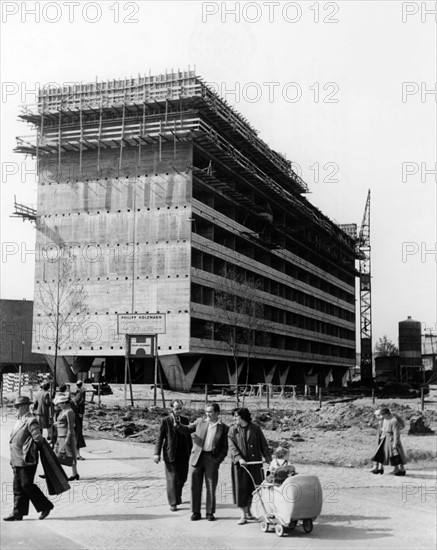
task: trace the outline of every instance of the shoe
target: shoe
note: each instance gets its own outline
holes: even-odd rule
[[[214,515],[215,514],[209,513],[206,514],[206,519],[209,521],[215,521],[216,519]]]
[[[390,472],[389,471],[389,475],[398,475],[399,471],[400,470],[394,470]]]
[[[201,519],[201,514],[199,513],[192,513],[191,517],[191,521],[196,521]]]
[[[19,515],[12,514],[2,519],[5,521],[20,521],[24,518],[23,517]]]
[[[383,473],[384,475],[384,469],[382,468],[380,469],[379,469],[378,473],[382,475]]]
[[[384,469],[383,468],[381,469],[373,469],[369,471],[373,474],[382,474],[384,473]]]
[[[246,518],[240,518],[240,519],[237,523],[237,525],[243,525],[247,523],[247,522]]]
[[[40,515],[39,518],[41,520],[45,519],[50,513],[51,511],[51,509],[46,509],[48,510],[43,510]]]
[[[77,460],[81,460],[81,461],[85,460],[85,458],[81,456],[77,456]]]
[[[72,476],[68,478],[68,482],[69,481],[79,480],[80,478],[79,474],[74,475],[76,476]]]
[[[174,511],[178,511],[177,506],[175,505],[171,505],[170,508],[170,510],[174,512]]]
[[[404,471],[397,471],[397,472],[393,474],[396,476],[405,476],[406,474],[406,472]]]
[[[39,475],[40,478],[45,479],[46,479],[46,476],[44,475]]]
[[[257,519],[250,513],[247,513],[246,516],[246,520],[253,520]]]
[[[176,505],[181,505],[182,504],[182,500],[180,499],[179,498],[176,502]]]

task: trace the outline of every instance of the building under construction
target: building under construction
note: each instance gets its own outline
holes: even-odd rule
[[[291,163],[264,143],[247,121],[217,95],[192,71],[173,72],[160,75],[44,89],[39,92],[38,104],[25,106],[19,116],[37,129],[33,136],[18,138],[16,151],[36,157],[39,177],[36,219],[38,260],[35,275],[33,351],[58,360],[75,372],[88,369],[95,359],[105,360],[107,380],[123,381],[126,342],[117,325],[121,314],[165,315],[165,331],[159,332],[157,353],[168,383],[174,389],[189,389],[193,383],[250,383],[299,384],[332,380],[338,385],[355,361],[355,240],[305,199],[306,185],[291,167]],[[133,381],[153,382],[153,358],[135,355],[129,363]],[[82,299],[58,300],[63,291],[62,273],[72,285],[81,285]],[[47,328],[66,306],[69,310],[60,338]],[[47,310],[47,284],[57,281],[57,289],[52,296],[52,311]]]

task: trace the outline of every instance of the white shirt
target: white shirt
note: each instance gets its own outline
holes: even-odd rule
[[[207,432],[203,446],[203,451],[207,452],[211,452],[213,449],[213,442],[216,431],[217,425],[221,422],[219,421],[218,421],[214,423],[208,422]]]

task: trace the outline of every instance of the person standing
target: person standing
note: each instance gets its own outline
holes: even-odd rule
[[[183,433],[193,433],[193,445],[189,462],[192,467],[191,478],[191,504],[192,510],[191,521],[201,520],[201,499],[204,478],[206,490],[206,520],[215,521],[216,501],[215,495],[218,481],[218,474],[220,465],[226,457],[228,450],[228,435],[229,427],[219,419],[220,407],[218,403],[206,403],[205,418],[200,418],[186,427],[180,424],[177,429]]]
[[[232,483],[234,502],[240,509],[241,515],[238,525],[246,524],[248,519],[254,519],[250,512],[252,500],[252,493],[259,484],[263,481],[262,464],[247,464],[250,462],[262,462],[263,456],[265,461],[270,463],[272,460],[271,452],[265,437],[260,427],[252,422],[251,415],[248,409],[243,407],[235,410],[234,413],[235,425],[230,428],[229,433],[229,453],[232,460]],[[249,476],[248,471],[249,471],[253,479]]]
[[[50,431],[53,420],[53,407],[51,398],[50,393],[50,382],[43,382],[41,385],[40,390],[36,393],[33,405],[33,412],[38,423],[41,429],[41,432],[44,433],[44,428],[47,432],[47,436]]]
[[[380,409],[377,409],[374,414],[377,423],[376,446],[376,450],[374,458],[374,467],[369,471],[373,474],[383,474],[384,470],[382,460],[383,460],[380,447],[382,439],[382,430],[383,418]],[[378,451],[380,451],[379,456],[378,455]]]
[[[75,415],[70,405],[70,397],[66,394],[58,394],[55,399],[54,404],[59,406],[61,410],[57,417],[56,424],[57,438],[54,451],[61,465],[72,467],[72,476],[68,478],[69,481],[80,480],[77,470],[77,446],[75,432]]]
[[[383,464],[391,465],[395,468],[389,473],[398,476],[406,476],[404,465],[406,462],[406,458],[400,438],[401,425],[398,419],[391,413],[390,409],[384,407],[380,409],[380,413],[383,418],[381,433],[381,437],[384,441],[383,443],[384,455]]]
[[[85,398],[86,394],[83,388],[83,382],[79,379],[76,384],[76,391],[72,399],[72,408],[75,414],[75,431],[77,447],[77,460],[85,460],[85,458],[81,456],[80,449],[85,447],[86,445],[83,434],[83,420],[85,413]]]
[[[19,521],[29,514],[29,502],[31,501],[37,512],[40,512],[39,520],[45,519],[54,507],[53,503],[46,497],[34,482],[38,461],[38,452],[25,456],[25,449],[31,437],[37,448],[41,448],[43,444],[43,438],[39,424],[30,410],[31,400],[26,396],[18,396],[14,404],[17,410],[18,419],[11,433],[10,440],[10,461],[13,471],[13,483],[14,505],[12,514],[4,518],[5,521]]]
[[[171,405],[171,413],[166,417],[162,419],[159,433],[154,452],[154,460],[157,465],[161,459],[161,450],[163,453],[163,458],[165,465],[167,496],[171,511],[177,511],[177,506],[182,503],[182,491],[188,475],[189,462],[189,458],[192,447],[192,440],[189,433],[182,433],[176,428],[181,424],[188,427],[189,422],[188,418],[181,415],[183,404],[181,400],[175,399]]]

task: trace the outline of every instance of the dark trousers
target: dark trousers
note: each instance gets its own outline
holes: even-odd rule
[[[166,479],[167,495],[168,501],[171,506],[181,504],[183,487],[187,479],[188,473],[188,455],[185,460],[171,463],[165,461],[165,469]]]
[[[34,484],[34,477],[37,469],[37,465],[22,467],[13,467],[13,471],[14,475],[13,480],[14,508],[13,513],[18,516],[26,516],[29,512],[29,502],[30,500],[38,513],[44,510],[52,509],[53,505],[49,499],[45,496],[36,484]]]
[[[203,480],[205,477],[206,497],[206,514],[214,514],[216,509],[216,491],[218,480],[218,475],[219,465],[216,460],[210,452],[202,452],[200,456],[197,465],[192,469],[191,486],[192,512],[195,513],[200,513],[201,507],[201,501]]]

